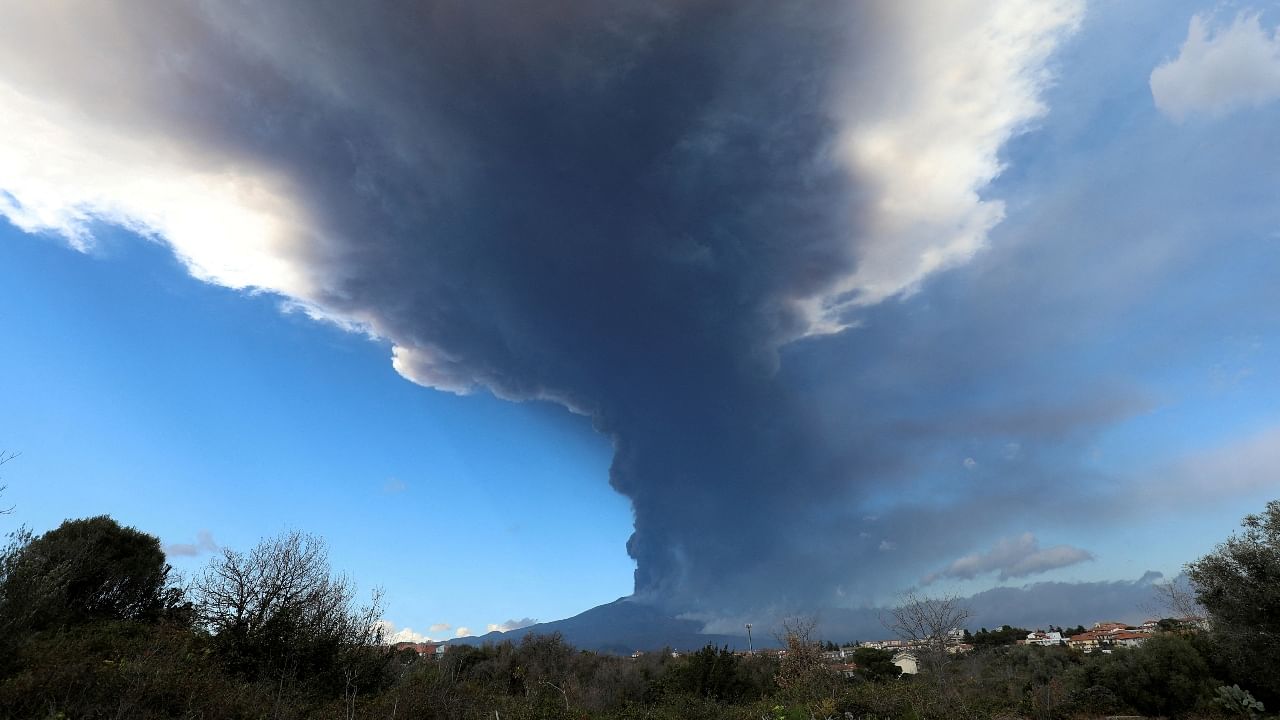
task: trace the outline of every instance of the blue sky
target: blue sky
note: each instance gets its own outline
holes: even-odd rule
[[[558,618],[630,593],[632,564],[624,551],[631,516],[625,501],[601,482],[609,463],[609,446],[580,419],[546,407],[506,403],[482,395],[464,398],[412,386],[392,371],[380,344],[281,310],[273,297],[245,295],[193,281],[162,247],[125,233],[108,231],[103,246],[88,256],[69,251],[57,241],[4,228],[0,308],[12,327],[1,358],[10,410],[0,422],[0,437],[21,456],[6,467],[7,501],[17,507],[10,520],[43,532],[65,519],[104,513],[157,535],[166,543],[194,543],[200,530],[209,530],[218,544],[240,549],[285,530],[302,529],[328,539],[334,567],[350,573],[365,591],[377,584],[386,590],[389,617],[420,630],[441,623],[477,630],[515,618]],[[171,557],[177,569],[192,573],[209,557]]]
[[[388,622],[436,638],[518,621],[557,619],[627,594],[728,627],[784,610],[886,603],[907,586],[970,595],[1000,584],[1135,580],[1150,570],[1173,575],[1280,492],[1280,285],[1280,40],[1280,11],[1266,3],[1017,1],[1000,11],[976,1],[893,5],[720,3],[647,15],[628,3],[569,3],[557,14],[518,13],[482,3],[422,14],[403,4],[73,10],[11,8],[0,40],[0,294],[6,410],[0,420],[0,448],[22,454],[3,469],[10,522],[42,531],[69,517],[106,513],[178,545],[213,538],[199,554],[171,558],[184,573],[197,571],[214,545],[240,549],[289,528],[326,537],[335,567],[386,591]]]

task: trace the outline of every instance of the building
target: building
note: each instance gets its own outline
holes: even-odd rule
[[[442,643],[434,643],[430,642],[424,643],[399,642],[394,644],[393,648],[398,651],[403,650],[413,650],[421,658],[437,658],[443,656],[446,650],[447,646]]]
[[[899,667],[904,675],[910,674],[911,675],[918,674],[919,670],[917,657],[912,653],[908,651],[900,651],[894,655],[893,664]]]
[[[839,663],[829,666],[834,671],[840,673],[843,677],[847,679],[856,677],[858,666],[854,663]]]
[[[1087,632],[1075,635],[1068,638],[1068,643],[1069,647],[1089,653],[1101,646],[1101,635],[1095,631],[1087,631]]]
[[[1131,648],[1140,646],[1144,642],[1150,637],[1150,633],[1141,632],[1125,631],[1112,634],[1108,637],[1112,645],[1120,647],[1127,647]]]
[[[1055,646],[1067,644],[1067,639],[1063,637],[1061,633],[1057,631],[1048,632],[1036,631],[1028,634],[1025,639],[1021,644],[1044,646]]]
[[[1136,647],[1150,637],[1151,633],[1145,631],[1142,627],[1136,628],[1130,628],[1122,623],[1106,622],[1095,623],[1092,630],[1068,638],[1068,645],[1083,652],[1088,653],[1098,650],[1109,652],[1112,647]]]

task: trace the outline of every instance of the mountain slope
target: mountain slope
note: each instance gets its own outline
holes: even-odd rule
[[[621,598],[613,602],[590,609],[567,619],[542,623],[506,632],[491,632],[481,636],[461,638],[450,641],[455,644],[478,644],[508,640],[517,642],[527,634],[548,634],[558,632],[569,643],[581,649],[623,654],[639,650],[651,651],[668,647],[685,651],[698,649],[708,644],[746,649],[747,637],[700,633],[702,622],[668,616],[656,607],[635,602],[628,598]]]

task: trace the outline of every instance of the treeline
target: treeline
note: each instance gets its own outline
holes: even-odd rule
[[[1280,700],[1280,654],[1275,634],[1280,618],[1280,503],[1271,503],[1265,516],[1246,518],[1245,531],[1188,569],[1214,620],[1212,633],[1160,632],[1138,648],[1086,655],[1067,648],[1009,646],[1005,629],[974,634],[976,650],[929,666],[935,671],[901,677],[888,652],[859,648],[855,669],[827,664],[810,622],[787,626],[785,657],[745,656],[712,647],[678,657],[666,651],[633,658],[577,650],[554,634],[477,647],[453,646],[439,660],[387,647],[378,633],[379,597],[360,603],[351,582],[331,571],[323,541],[298,532],[266,541],[247,553],[222,551],[201,574],[182,583],[173,577],[156,538],[103,517],[69,521],[39,537],[19,532],[0,553],[0,718],[281,718],[512,720],[539,718],[808,720],[815,717],[848,720],[975,718],[1094,718],[1120,714],[1172,717],[1259,717]]]
[[[980,649],[1011,645],[1025,639],[1032,630],[1024,628],[1006,626],[993,630],[982,628],[976,633],[971,633],[966,629],[963,639],[965,643],[971,644]],[[1064,638],[1085,633],[1087,629],[1082,626],[1073,628],[1062,628],[1055,626],[1048,626],[1047,632],[1058,632]]]

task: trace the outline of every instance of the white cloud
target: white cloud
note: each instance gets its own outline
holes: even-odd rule
[[[404,492],[408,486],[404,481],[394,477],[389,479],[383,484],[382,491],[385,494],[398,494]]]
[[[974,458],[970,457],[966,457],[963,461],[963,466],[968,470],[972,470],[976,468],[978,464]]]
[[[821,295],[804,302],[814,334],[842,329],[841,311],[914,291],[928,275],[965,262],[985,244],[987,232],[1004,218],[1003,203],[982,198],[979,192],[1003,170],[998,154],[1002,145],[1047,111],[1039,97],[1051,79],[1046,63],[1060,41],[1077,28],[1085,6],[1078,0],[1031,0],[995,3],[973,0],[938,3],[899,2],[876,5],[879,25],[870,29],[834,108],[843,128],[837,151],[850,172],[869,193],[864,234],[854,239],[857,270]]]
[[[1197,14],[1190,21],[1187,38],[1181,48],[1178,57],[1155,68],[1150,77],[1150,86],[1156,106],[1169,117],[1179,121],[1198,113],[1210,116],[1220,116],[1245,108],[1259,106],[1280,99],[1280,27],[1267,32],[1258,14],[1241,12],[1229,26],[1212,28],[1205,16]]]
[[[472,635],[472,634],[469,628],[464,626],[461,626],[456,629],[454,633],[454,637],[459,638]]]
[[[437,623],[429,626],[429,631],[435,633],[442,632],[446,632],[452,629],[451,625],[447,623]]]
[[[92,224],[105,221],[169,243],[194,277],[232,288],[268,288],[296,298],[314,297],[319,289],[315,279],[297,259],[302,247],[316,232],[291,198],[287,184],[260,168],[227,163],[188,144],[169,143],[162,137],[133,136],[105,123],[95,123],[71,107],[0,83],[0,134],[24,141],[0,143],[0,212],[16,226],[28,232],[51,232],[64,236],[76,249],[87,250],[93,246]]]
[[[878,549],[882,552],[887,552],[892,551],[896,549],[896,544],[889,540],[885,539],[880,542]]]
[[[192,557],[207,553],[217,552],[221,548],[215,541],[211,532],[203,529],[197,533],[197,539],[195,543],[171,543],[163,546],[163,550],[167,556],[179,556]]]
[[[9,140],[0,144],[0,214],[21,230],[59,235],[75,248],[87,252],[95,245],[94,225],[112,223],[168,245],[196,279],[230,288],[272,291],[292,300],[290,305],[348,328],[374,332],[363,315],[335,312],[323,302],[333,270],[340,264],[334,234],[302,198],[298,185],[308,179],[292,177],[259,159],[259,155],[201,122],[219,113],[196,88],[235,85],[246,68],[233,66],[221,48],[210,49],[198,11],[159,4],[147,7],[99,6],[5,5],[0,22],[0,131]]]
[[[384,642],[390,644],[402,642],[410,642],[415,643],[430,642],[434,639],[409,627],[399,628],[390,620],[384,619],[376,622],[375,627],[381,629]]]
[[[928,584],[944,578],[971,579],[980,575],[997,572],[1000,580],[1029,576],[1095,559],[1091,552],[1065,544],[1042,549],[1037,539],[1031,532],[1012,538],[1001,538],[989,551],[962,556],[943,569],[927,576],[921,582]]]
[[[539,622],[534,618],[525,618],[521,619],[511,619],[499,624],[490,623],[486,627],[487,632],[506,632],[530,626]]]

